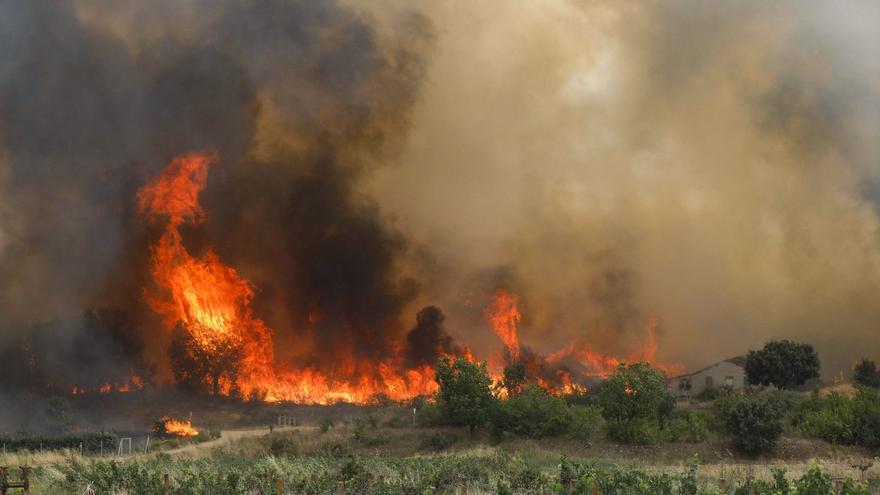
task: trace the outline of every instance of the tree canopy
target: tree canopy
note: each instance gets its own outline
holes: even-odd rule
[[[753,385],[773,385],[781,389],[792,389],[804,384],[808,380],[819,377],[820,361],[817,353],[810,344],[793,342],[788,340],[769,341],[762,350],[754,351],[749,351],[746,362],[745,370],[749,383]]]
[[[467,426],[472,437],[476,428],[485,424],[489,418],[495,399],[492,393],[492,381],[487,371],[485,363],[476,364],[464,358],[458,358],[453,360],[445,356],[439,360],[436,370],[436,380],[439,385],[438,398],[439,405],[447,422],[455,426]]]

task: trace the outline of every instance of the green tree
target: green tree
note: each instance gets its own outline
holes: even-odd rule
[[[667,422],[674,407],[674,398],[667,390],[664,375],[646,363],[621,364],[612,376],[597,386],[595,402],[601,409],[603,417],[607,420],[607,433],[610,438],[626,443],[645,444],[655,443],[660,437],[659,428]]]
[[[804,384],[807,380],[819,377],[820,363],[818,355],[811,344],[798,343],[786,340],[768,342],[763,349],[758,351],[750,350],[747,357],[745,369],[749,384],[757,385],[773,385],[781,389],[791,389]]]
[[[605,419],[611,421],[627,421],[637,419],[648,419],[662,421],[670,410],[670,405],[674,405],[674,400],[667,390],[666,381],[662,373],[652,367],[647,362],[628,364],[621,364],[612,376],[603,382],[597,387],[596,402],[602,410]]]
[[[495,398],[492,394],[492,381],[488,374],[485,363],[475,364],[463,358],[458,358],[453,361],[448,356],[439,360],[436,370],[436,380],[439,385],[438,400],[444,417],[449,424],[457,426],[467,426],[472,438],[476,428],[485,424],[489,418],[491,410],[495,402]]]
[[[535,438],[558,435],[568,430],[571,420],[568,407],[563,399],[552,394],[535,383],[526,387],[518,394],[511,396],[506,400],[498,403],[492,414],[492,429],[494,435],[499,436],[509,433]]]
[[[505,390],[507,390],[509,396],[515,395],[521,392],[527,381],[526,367],[524,363],[520,362],[506,366],[503,372],[502,384]]]
[[[768,396],[756,396],[742,399],[735,402],[726,414],[726,430],[732,436],[734,446],[747,454],[756,455],[773,447],[776,443],[783,430],[783,424],[784,410]]]
[[[877,370],[876,365],[873,360],[863,359],[854,369],[853,381],[857,384],[876,388],[880,387],[880,374]]]

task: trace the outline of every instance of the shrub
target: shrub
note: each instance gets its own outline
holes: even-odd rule
[[[670,440],[675,442],[696,443],[704,441],[708,436],[708,429],[705,414],[694,411],[684,410],[679,410],[674,413],[667,430]]]
[[[600,409],[596,407],[588,407],[577,405],[570,405],[569,410],[570,423],[568,430],[568,435],[574,438],[585,441],[590,439],[597,435],[605,427],[605,422]]]
[[[875,388],[880,387],[880,372],[877,371],[875,362],[864,358],[854,369],[853,381],[859,385],[873,387]]]
[[[292,435],[287,434],[279,435],[271,435],[268,449],[270,454],[277,457],[295,456],[298,452],[298,447],[296,442]]]
[[[646,363],[635,363],[630,365],[622,364],[613,375],[598,386],[596,394],[596,403],[602,410],[603,417],[607,420],[619,422],[637,419],[648,419],[656,421],[661,421],[665,415],[669,413],[674,404],[674,400],[667,390],[664,375]]]
[[[853,400],[854,432],[855,437],[860,445],[872,449],[880,449],[880,391],[872,388],[864,387],[860,387],[857,392]]]
[[[611,440],[626,444],[641,445],[651,445],[659,443],[662,438],[661,431],[657,422],[649,419],[631,419],[633,420],[615,421],[610,421],[607,423],[606,430],[607,437]]]
[[[501,436],[505,433],[511,433],[528,437],[536,438],[559,435],[567,431],[571,422],[568,408],[563,399],[550,394],[540,386],[530,385],[518,394],[498,403],[495,408],[492,415],[492,430],[494,435]]]
[[[797,495],[826,495],[832,492],[832,487],[831,476],[822,472],[817,466],[813,466],[810,470],[805,473],[801,478],[795,480],[794,484]]]
[[[425,401],[421,408],[417,408],[416,418],[416,422],[418,426],[422,427],[439,426],[444,424],[444,417],[442,408],[435,402],[429,402]]]
[[[734,446],[745,453],[752,455],[759,454],[773,447],[776,443],[783,430],[782,418],[784,412],[767,396],[757,396],[744,398],[734,403],[727,414],[726,428],[728,433],[732,436]]]
[[[693,398],[699,402],[709,402],[717,400],[717,399],[731,395],[732,389],[726,386],[720,387],[712,387],[706,388]]]
[[[855,419],[855,412],[853,400],[835,392],[824,398],[812,397],[804,401],[804,410],[798,428],[809,436],[819,438],[831,443],[850,444],[856,442]]]

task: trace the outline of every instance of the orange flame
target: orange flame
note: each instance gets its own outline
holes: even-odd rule
[[[200,349],[210,355],[226,347],[240,350],[241,367],[236,384],[225,381],[220,384],[222,393],[230,393],[234,384],[245,396],[260,397],[268,401],[290,401],[325,404],[341,401],[364,403],[380,393],[396,401],[433,392],[437,388],[431,368],[401,371],[400,359],[381,363],[358,363],[340,356],[337,368],[342,379],[332,379],[316,369],[276,370],[274,360],[275,353],[271,330],[262,320],[253,315],[250,305],[254,292],[250,283],[239,275],[235,269],[224,264],[211,249],[197,258],[189,253],[183,244],[179,228],[185,222],[202,223],[205,214],[198,202],[199,193],[205,188],[209,168],[218,161],[217,154],[209,152],[185,155],[173,159],[153,182],[143,187],[137,194],[140,210],[154,220],[167,219],[166,229],[152,251],[152,273],[155,284],[160,290],[146,297],[150,307],[164,318],[165,327],[169,331],[180,325],[190,334]]]
[[[164,430],[166,435],[170,436],[185,437],[198,435],[198,430],[192,426],[191,422],[187,421],[172,419],[166,416],[162,418],[161,422],[164,424]]]
[[[504,343],[508,350],[513,361],[518,361],[520,354],[520,346],[517,334],[517,324],[521,319],[521,314],[517,306],[519,299],[517,295],[502,289],[498,289],[493,295],[493,303],[484,311],[484,317],[490,324],[493,331]]]

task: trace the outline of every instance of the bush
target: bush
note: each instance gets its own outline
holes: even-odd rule
[[[268,449],[270,454],[276,457],[280,457],[295,456],[298,452],[298,447],[296,442],[292,435],[288,434],[279,435],[277,434],[272,434],[270,440]]]
[[[672,442],[696,443],[704,441],[708,436],[708,428],[705,414],[694,411],[684,410],[678,410],[674,414],[667,429],[669,438]]]
[[[863,359],[854,369],[853,381],[859,385],[873,387],[875,388],[880,387],[880,372],[876,369],[876,365],[873,360]]]
[[[802,416],[799,420],[798,428],[806,434],[812,437],[819,438],[831,443],[846,444],[853,444],[857,440],[855,428],[855,412],[853,400],[835,392],[823,399],[817,396],[813,396],[803,401]]]
[[[734,403],[727,414],[726,429],[733,438],[733,443],[736,448],[750,455],[757,455],[773,447],[776,443],[783,430],[783,411],[769,396],[759,396],[740,399]]]
[[[693,398],[699,402],[711,402],[723,397],[731,395],[733,391],[730,387],[724,386],[720,387],[712,387],[706,388]]]
[[[511,397],[507,400],[497,403],[492,415],[492,431],[497,438],[507,433],[511,433],[533,438],[561,435],[567,431],[571,423],[568,407],[563,399],[550,394],[542,388],[536,385],[530,385],[518,394]]]
[[[570,423],[568,430],[568,436],[584,441],[589,440],[601,432],[605,425],[605,422],[600,409],[596,407],[586,407],[578,405],[570,405],[569,410]]]
[[[606,428],[606,434],[609,439],[620,443],[636,445],[651,445],[659,443],[663,437],[659,426],[656,421],[645,419],[631,419],[633,420],[615,421],[608,421]]]
[[[606,420],[613,421],[626,421],[634,419],[652,419],[659,422],[664,413],[674,404],[674,400],[667,390],[665,380],[661,373],[646,363],[635,363],[630,365],[622,364],[613,375],[598,386],[596,394],[596,403],[601,409]]]
[[[872,388],[864,387],[860,387],[857,392],[853,400],[854,435],[857,440],[858,444],[871,449],[880,449],[880,391]]]

